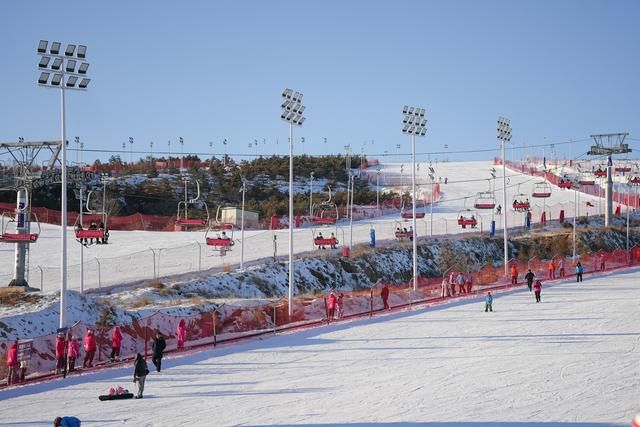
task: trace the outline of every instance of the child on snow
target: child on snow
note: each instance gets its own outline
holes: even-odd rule
[[[489,312],[488,311],[492,312],[492,304],[493,298],[491,294],[491,292],[488,292],[486,299],[485,308],[485,312]]]
[[[69,372],[73,372],[75,369],[75,363],[77,358],[79,354],[79,345],[77,341],[77,337],[73,336],[69,342],[67,348],[68,370]]]
[[[536,300],[536,303],[539,303],[541,300],[540,296],[541,292],[542,285],[540,281],[541,280],[537,280],[534,285],[533,287]]]
[[[582,264],[579,261],[576,266],[576,282],[582,282],[583,268]]]

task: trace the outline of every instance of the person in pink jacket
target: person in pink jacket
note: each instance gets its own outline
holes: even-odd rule
[[[541,301],[541,291],[542,285],[539,279],[534,283],[533,288],[536,300],[536,304],[537,303]]]
[[[72,373],[75,369],[75,362],[79,355],[79,345],[77,337],[73,336],[68,344],[67,349],[68,371]]]
[[[56,369],[55,373],[57,374],[62,372],[65,364],[65,338],[63,333],[59,333],[56,337],[55,350],[55,356],[57,361],[56,365]]]
[[[119,359],[120,350],[123,337],[120,330],[118,326],[115,326],[112,335],[111,340],[111,344],[112,352],[111,350],[110,361],[114,362]]]
[[[178,350],[180,350],[184,349],[184,345],[186,332],[186,324],[184,319],[181,319],[177,327],[177,346]]]
[[[93,367],[93,359],[97,348],[96,341],[94,334],[92,329],[88,329],[87,333],[85,336],[83,344],[85,355],[83,363],[83,367],[85,368],[89,367]]]
[[[7,376],[7,385],[11,385],[11,384],[15,383],[15,379],[17,371],[18,363],[17,356],[18,340],[15,340],[10,346],[7,353],[6,365],[8,369]]]
[[[328,319],[331,320],[334,318],[336,303],[336,297],[335,295],[332,291],[329,296],[327,301],[328,315]]]

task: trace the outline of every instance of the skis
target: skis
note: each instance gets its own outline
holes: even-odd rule
[[[100,401],[115,400],[130,399],[134,397],[134,394],[130,393],[124,393],[126,394],[114,395],[100,395],[99,398]]]

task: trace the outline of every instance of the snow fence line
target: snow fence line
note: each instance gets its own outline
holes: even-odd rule
[[[94,330],[97,346],[94,367],[82,370],[88,372],[131,361],[138,352],[147,357],[151,354],[151,345],[156,331],[161,331],[167,342],[167,353],[176,353],[185,349],[195,349],[231,343],[262,335],[320,326],[339,320],[360,318],[388,311],[393,312],[420,305],[438,305],[472,296],[476,297],[490,290],[508,290],[524,285],[524,273],[530,268],[538,280],[573,280],[577,263],[581,262],[585,274],[601,273],[640,265],[640,247],[634,246],[629,252],[619,249],[612,252],[602,251],[584,254],[574,260],[556,256],[549,260],[530,259],[527,263],[511,259],[508,265],[509,275],[505,278],[503,266],[485,265],[475,271],[463,272],[449,271],[445,279],[449,286],[443,286],[443,279],[419,277],[417,290],[413,290],[412,282],[391,286],[388,300],[389,310],[385,310],[380,294],[382,284],[378,283],[369,289],[358,291],[334,291],[335,295],[343,294],[333,316],[329,315],[329,303],[326,295],[310,298],[295,298],[293,305],[293,315],[289,318],[287,300],[282,298],[268,303],[249,306],[223,304],[210,311],[194,316],[176,316],[158,312],[128,324],[118,325],[123,337],[120,349],[120,361],[115,363],[110,362],[112,326],[74,324],[68,336],[83,337],[89,329]],[[27,361],[26,383],[62,377],[54,373],[56,363],[55,352],[56,333],[19,341],[27,344],[19,354],[18,359]],[[0,340],[0,378],[7,378],[6,356],[11,340]],[[178,325],[181,320],[185,321],[186,330],[183,344],[178,348]],[[458,285],[457,273],[463,273],[464,285]],[[511,276],[514,267],[517,275],[516,284],[512,283]],[[7,381],[3,381],[0,388],[8,387]],[[79,354],[77,366],[85,354]]]

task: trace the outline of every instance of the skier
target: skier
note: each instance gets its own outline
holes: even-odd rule
[[[579,261],[576,265],[576,282],[582,282],[583,280],[583,267],[581,263]]]
[[[67,347],[67,352],[68,372],[73,372],[75,369],[75,363],[77,358],[79,354],[79,345],[77,341],[77,337],[73,336],[70,340]]]
[[[410,241],[413,241],[414,235],[413,228],[414,227],[410,226],[408,232],[409,230],[409,237]]]
[[[540,296],[541,292],[542,285],[540,281],[541,280],[537,280],[534,285],[533,287],[536,300],[536,303],[540,302],[541,300]]]
[[[451,271],[448,282],[448,288],[450,296],[455,296],[455,284],[457,280],[457,276],[455,271]]]
[[[123,337],[120,330],[118,326],[115,326],[112,335],[111,347],[112,349],[110,357],[111,362],[116,362],[119,358],[120,350]]]
[[[515,285],[517,284],[518,270],[515,264],[511,266],[511,284]]]
[[[564,276],[565,278],[565,260],[563,259],[561,259],[559,263],[559,277],[563,278]]]
[[[492,304],[493,298],[491,294],[491,292],[488,292],[486,299],[485,306],[485,312],[489,311],[492,312]]]
[[[83,368],[89,368],[93,367],[93,359],[97,348],[96,341],[94,334],[92,329],[88,329],[83,342],[83,347],[85,352],[85,356],[83,362]]]
[[[56,417],[54,420],[54,427],[80,427],[81,425],[81,421],[76,417],[72,417],[66,416],[64,417]]]
[[[465,281],[467,288],[466,292],[469,293],[473,292],[472,291],[473,277],[470,271],[465,274]]]
[[[156,368],[157,372],[161,372],[161,360],[163,356],[163,352],[166,347],[166,343],[164,338],[159,330],[156,331],[156,336],[152,344],[153,357],[152,360],[153,363]]]
[[[605,269],[605,258],[604,254],[600,254],[600,270],[604,271]]]
[[[137,352],[136,358],[134,364],[134,372],[133,381],[137,386],[137,392],[135,398],[139,399],[143,398],[144,386],[146,377],[149,373],[148,367],[146,362],[141,354]]]
[[[383,304],[383,308],[386,309],[390,309],[388,302],[388,299],[390,291],[388,285],[384,284],[381,290],[381,296]]]
[[[464,280],[464,278],[462,272],[459,272],[457,276],[458,292],[460,294],[461,294],[465,293]]]
[[[340,293],[337,298],[336,303],[336,311],[337,319],[341,319],[343,316],[344,309],[343,305],[344,295],[343,293]]]
[[[496,209],[496,213],[497,215],[501,215],[501,205],[498,205]]]
[[[15,379],[17,372],[18,363],[17,356],[18,340],[15,340],[8,349],[7,354],[6,362],[7,370],[7,385],[15,384]]]
[[[180,350],[184,349],[184,345],[186,330],[186,323],[184,319],[181,319],[177,327],[177,349]]]
[[[332,232],[330,237],[331,239],[331,249],[336,249],[336,243],[335,233]]]
[[[530,268],[525,276],[525,277],[527,284],[528,287],[530,292],[532,291],[532,286],[535,274],[533,274]]]
[[[449,285],[449,283],[446,278],[443,278],[441,285],[442,291],[442,296],[443,298],[449,296],[450,296]]]
[[[328,298],[327,306],[328,310],[328,320],[333,320],[334,318],[335,313],[336,301],[337,300],[335,294],[331,291]]]
[[[64,352],[65,348],[65,339],[63,333],[58,333],[56,337],[55,357],[57,361],[55,373],[58,374],[62,372],[64,367],[65,361],[65,356]]]
[[[548,279],[555,279],[555,264],[552,258],[549,262],[548,267]]]

